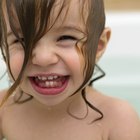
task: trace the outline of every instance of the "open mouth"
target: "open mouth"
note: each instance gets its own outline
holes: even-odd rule
[[[41,76],[40,75],[38,76],[30,77],[30,80],[33,87],[38,93],[48,95],[53,95],[61,93],[67,86],[69,80],[69,76],[61,76],[57,75]]]
[[[64,83],[66,79],[66,78],[64,75],[63,77],[57,76],[50,76],[46,77],[38,76],[37,77],[33,77],[33,79],[36,85],[43,88],[57,88],[61,87]]]

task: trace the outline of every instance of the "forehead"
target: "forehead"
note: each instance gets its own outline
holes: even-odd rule
[[[82,28],[83,28],[86,22],[88,15],[88,1],[83,0],[58,0],[54,6],[54,7],[51,12],[50,19],[50,23],[53,23],[55,19],[57,19],[56,23],[57,25],[62,24],[60,25],[67,24],[73,25],[74,24]],[[65,2],[66,1],[66,3],[62,10],[62,11],[58,18],[57,17],[59,12],[62,7],[62,6]]]

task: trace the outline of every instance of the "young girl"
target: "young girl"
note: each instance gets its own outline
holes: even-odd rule
[[[95,65],[103,53],[110,37],[110,29],[104,27],[105,25],[105,20],[103,0],[0,0],[0,45],[4,59],[7,65],[9,76],[11,80],[11,85],[10,89],[1,92],[0,97],[1,101],[0,116],[0,139],[5,138],[8,140],[140,140],[140,126],[139,119],[135,112],[128,103],[114,98],[108,97],[97,91],[92,86],[92,77]]]

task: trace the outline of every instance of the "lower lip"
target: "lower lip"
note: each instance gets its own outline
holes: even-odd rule
[[[42,95],[56,95],[60,94],[64,91],[68,84],[69,78],[67,77],[64,82],[62,86],[61,87],[53,88],[44,88],[40,87],[36,84],[32,78],[30,78],[30,81],[32,86],[36,92]]]

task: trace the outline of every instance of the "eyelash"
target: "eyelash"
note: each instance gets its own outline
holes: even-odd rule
[[[21,42],[19,41],[21,40],[23,42],[24,42],[24,38],[19,38],[21,39],[19,40],[20,39],[15,39],[13,42],[14,44],[19,43]]]
[[[76,41],[78,39],[76,37],[69,35],[62,35],[64,36],[60,36],[57,40],[58,41],[68,41],[68,40],[72,41]],[[13,44],[20,43],[20,40],[23,42],[24,42],[24,38],[20,38],[20,39],[21,40],[16,39],[12,42],[15,43]]]
[[[56,40],[59,41],[71,40],[76,41],[77,39],[78,38],[68,35],[64,35],[62,36],[61,36]]]

